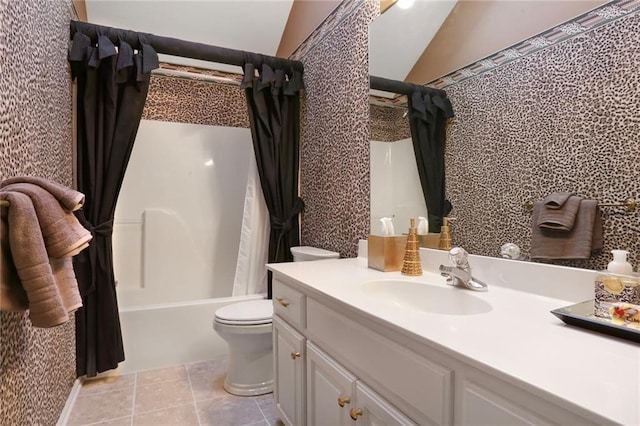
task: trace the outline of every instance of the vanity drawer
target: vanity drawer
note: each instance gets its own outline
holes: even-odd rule
[[[273,299],[274,313],[285,319],[291,325],[302,331],[306,326],[305,315],[305,302],[306,296],[300,292],[283,283],[282,281],[274,278],[272,282],[272,295]]]
[[[312,299],[307,298],[307,334],[309,338],[356,375],[418,424],[441,425],[448,425],[453,423],[453,370],[446,367],[427,358],[428,354],[417,354],[380,333],[374,331]]]

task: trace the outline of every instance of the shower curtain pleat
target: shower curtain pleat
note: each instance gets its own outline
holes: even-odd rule
[[[263,63],[258,76],[255,75],[256,66],[247,62],[244,67],[244,77],[241,86],[245,91],[256,162],[262,188],[270,219],[270,236],[268,258],[269,263],[287,262],[294,261],[290,249],[300,244],[299,225],[299,215],[304,211],[304,202],[298,195],[299,151],[300,145],[299,141],[300,91],[304,89],[302,74],[299,70],[274,69]],[[271,285],[272,275],[268,273],[267,297],[271,299],[272,293]]]
[[[137,132],[149,87],[150,71],[159,66],[157,54],[152,47],[142,41],[136,53],[133,47],[122,41],[116,47],[107,37],[99,36],[97,46],[84,34],[76,31],[68,58],[77,88],[77,189],[86,196],[84,207],[75,212],[82,225],[91,231],[93,238],[88,248],[73,258],[74,268],[84,305],[76,313],[76,375],[92,377],[101,372],[116,368],[124,359],[124,354],[113,268],[112,238],[115,207]]]
[[[267,270],[265,264],[267,263],[269,244],[269,212],[264,200],[254,153],[252,148],[250,155],[248,176],[246,189],[240,241],[232,296],[238,296],[263,293],[267,293]]]

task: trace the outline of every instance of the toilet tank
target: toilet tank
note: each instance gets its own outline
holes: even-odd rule
[[[309,261],[327,259],[336,258],[340,257],[339,253],[318,248],[309,246],[298,246],[290,248],[294,258],[294,262],[303,261]]]

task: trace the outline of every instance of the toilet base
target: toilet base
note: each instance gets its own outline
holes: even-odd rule
[[[214,328],[217,332],[227,343],[229,348],[227,369],[224,384],[224,389],[231,394],[242,396],[254,396],[268,393],[273,391],[274,384],[272,340],[272,323],[252,326],[243,326],[227,325],[214,322]]]
[[[233,384],[228,381],[228,378],[225,377],[224,384],[224,389],[229,393],[234,395],[243,396],[254,396],[271,393],[274,387],[274,380],[254,385]]]

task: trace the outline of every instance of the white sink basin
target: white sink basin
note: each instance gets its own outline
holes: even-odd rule
[[[446,285],[444,278],[436,285],[425,282],[396,279],[370,281],[362,284],[362,288],[365,294],[371,297],[388,302],[401,308],[413,309],[433,313],[453,315],[475,315],[490,312],[493,307],[480,297],[487,294],[475,295],[469,290]]]

